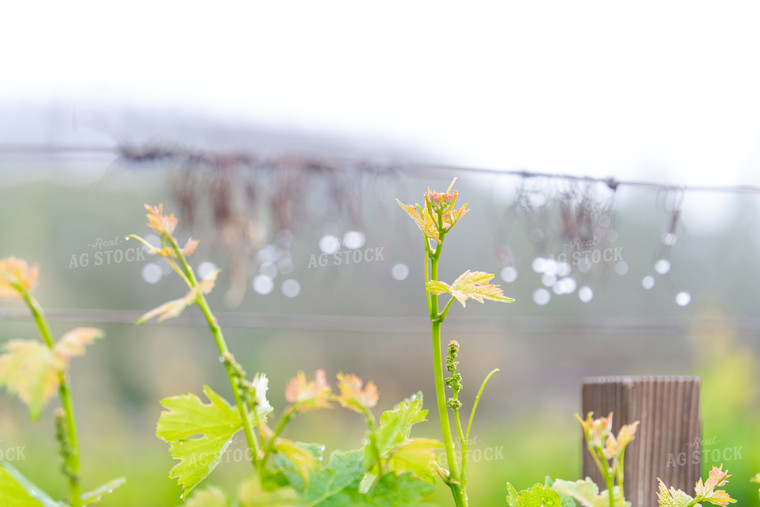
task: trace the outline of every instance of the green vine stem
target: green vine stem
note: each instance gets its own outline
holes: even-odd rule
[[[264,453],[260,465],[261,469],[265,466],[269,456],[275,451],[276,440],[277,440],[287,424],[289,423],[293,416],[298,412],[291,406],[285,411],[268,442],[264,450]]]
[[[259,456],[257,440],[251,425],[249,407],[245,401],[247,394],[242,392],[242,388],[237,379],[236,371],[231,361],[224,359],[225,368],[233,393],[234,398],[241,417],[247,444],[251,453],[251,463],[256,468]],[[202,291],[197,291],[196,302],[200,308],[208,324],[210,331],[223,358],[231,357],[231,353],[224,338],[222,330],[207,301]],[[164,237],[169,243],[180,262],[187,283],[192,289],[196,289],[199,283],[192,269],[188,264],[182,252],[175,239],[167,233]],[[254,415],[257,416],[256,408],[253,406]]]
[[[467,507],[467,498],[462,486],[460,479],[448,411],[448,405],[446,399],[444,380],[444,370],[441,343],[441,326],[444,318],[439,312],[439,296],[427,291],[433,346],[434,376],[435,382],[436,397],[445,451],[447,459],[448,475],[446,482],[452,492],[457,507]],[[435,252],[431,252],[427,237],[425,240],[425,252],[426,282],[438,279],[438,261],[442,247],[442,239],[437,245]]]
[[[63,422],[59,437],[61,445],[60,452],[63,462],[63,469],[68,479],[69,488],[71,499],[71,507],[81,507],[81,487],[79,478],[80,466],[80,452],[70,385],[65,372],[58,372],[59,394],[63,411],[62,418],[57,418]],[[19,291],[32,314],[44,342],[49,349],[54,349],[55,345],[49,325],[42,309],[36,300],[24,286],[14,285],[15,289]]]
[[[377,428],[375,419],[368,407],[362,407],[362,411],[368,427],[369,438],[373,453],[377,461],[378,471],[378,477],[382,477],[384,473],[384,468],[377,440]]]

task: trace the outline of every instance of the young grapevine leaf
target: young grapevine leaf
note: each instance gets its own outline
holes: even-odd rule
[[[10,464],[6,462],[0,463],[0,504],[4,507],[63,507],[62,503],[52,500],[48,495],[27,479]]]
[[[661,507],[685,507],[691,503],[694,499],[690,496],[681,490],[677,490],[674,488],[668,488],[658,477],[659,486],[658,495],[658,505]]]
[[[95,339],[102,336],[102,331],[92,328],[76,328],[65,335],[52,350],[37,340],[10,340],[5,347],[5,353],[0,356],[0,387],[5,385],[10,393],[17,395],[29,407],[31,420],[37,420],[45,404],[54,394],[59,385],[59,374],[65,371],[71,358],[84,354],[84,347]]]
[[[437,228],[437,225],[427,209],[424,209],[420,212],[416,206],[404,204],[397,199],[396,201],[408,215],[412,218],[426,238],[431,239],[438,243],[440,242],[440,235]]]
[[[212,472],[217,465],[221,456],[231,442],[231,437],[243,428],[240,413],[209,387],[204,385],[204,392],[211,403],[206,404],[193,394],[170,397],[160,401],[167,410],[161,412],[157,428],[157,437],[169,443],[172,457],[181,461],[172,468],[169,477],[176,478],[183,487],[183,497]],[[259,416],[262,421],[267,417],[265,412]]]
[[[0,358],[0,386],[5,385],[10,393],[18,396],[23,402],[29,406],[31,420],[37,420],[45,404],[55,393],[59,383],[57,362],[52,350],[37,340],[10,340],[5,347],[5,352]]]
[[[559,493],[573,498],[584,507],[609,507],[609,492],[606,490],[600,493],[596,484],[588,477],[584,480],[579,480],[574,482],[557,479],[551,488]],[[630,507],[630,502],[624,501],[619,487],[615,486],[612,492],[614,497],[615,505]]]
[[[362,463],[361,451],[334,451],[331,455],[326,469],[313,470],[311,479],[303,495],[303,504],[308,506],[333,507],[341,505],[350,506],[355,504],[352,498],[346,490],[347,488],[356,489],[362,477],[364,470]]]
[[[311,449],[306,447],[299,443],[283,438],[278,438],[275,447],[276,452],[289,460],[303,484],[308,484],[311,471],[314,467],[321,455],[315,456]],[[325,449],[322,446],[321,450]]]
[[[513,302],[514,299],[504,296],[502,289],[497,285],[491,285],[489,282],[495,275],[483,272],[472,272],[468,270],[457,278],[454,283],[450,285],[442,281],[434,280],[427,282],[427,287],[430,292],[435,295],[439,295],[443,293],[449,293],[465,308],[467,299],[472,299],[482,303],[486,300],[506,302]]]
[[[54,351],[55,355],[64,363],[63,368],[67,365],[71,358],[78,356],[84,355],[86,346],[92,343],[95,339],[103,337],[103,333],[100,329],[79,327],[67,332],[58,342],[55,346]]]
[[[39,270],[38,266],[35,265],[30,268],[27,261],[13,257],[0,259],[0,300],[6,299],[11,300],[24,298],[21,291],[31,291],[36,287]]]
[[[388,466],[389,470],[398,474],[409,471],[414,473],[415,475],[432,483],[436,480],[432,464],[435,451],[443,446],[437,440],[425,438],[416,438],[403,442],[392,449],[388,461]]]
[[[393,409],[383,412],[380,419],[380,425],[377,432],[377,442],[381,455],[386,455],[392,448],[408,439],[413,425],[417,423],[425,421],[428,410],[422,408],[423,403],[422,394],[423,393],[419,392],[409,398],[397,404]]]
[[[435,486],[424,480],[417,478],[411,473],[405,473],[401,475],[387,474],[382,477],[378,482],[363,498],[365,504],[380,507],[419,507],[422,505],[421,501],[435,490]]]
[[[163,304],[147,312],[138,319],[137,325],[156,317],[159,322],[171,318],[178,317],[186,307],[192,305],[196,300],[199,294],[207,294],[211,292],[216,282],[217,277],[220,270],[216,269],[208,276],[204,279],[200,281],[196,287],[192,288],[182,297]]]
[[[562,505],[560,495],[549,487],[542,484],[536,484],[529,490],[524,490],[518,493],[514,487],[509,483],[507,483],[508,494],[506,500],[509,507],[541,507],[550,506],[559,507]]]

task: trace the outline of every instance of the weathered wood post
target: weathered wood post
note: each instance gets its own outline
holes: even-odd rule
[[[701,473],[701,421],[700,414],[699,377],[620,376],[616,377],[593,377],[582,379],[582,418],[590,411],[594,411],[595,417],[605,416],[613,412],[613,433],[617,432],[622,425],[640,421],[635,439],[626,449],[624,469],[625,497],[635,507],[652,507],[657,505],[658,476],[668,485],[691,493]],[[606,488],[602,480],[583,442],[583,477],[590,476],[599,486],[601,490]]]

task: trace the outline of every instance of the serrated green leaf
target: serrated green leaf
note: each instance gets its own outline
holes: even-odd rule
[[[577,507],[576,502],[570,497],[561,493],[557,493],[561,500],[560,507]],[[544,486],[551,488],[554,481],[550,476],[546,476],[544,482]]]
[[[110,494],[116,489],[121,486],[126,482],[126,478],[117,478],[91,491],[84,493],[80,497],[83,505],[93,504],[100,502],[105,495]]]
[[[507,503],[509,507],[547,507],[549,506],[560,507],[561,503],[560,495],[549,487],[542,484],[536,484],[529,490],[523,490],[518,493],[512,485],[507,483],[508,494],[507,499]]]
[[[388,474],[384,475],[372,489],[364,496],[365,504],[380,507],[420,507],[422,499],[432,494],[436,486],[416,477],[410,472],[401,475]]]
[[[186,507],[228,507],[227,497],[223,491],[213,486],[208,488],[195,492],[185,504]]]
[[[311,451],[300,444],[284,438],[279,438],[275,445],[276,452],[286,457],[293,465],[296,471],[302,480],[304,484],[308,484],[311,471],[319,460]]]
[[[557,479],[551,488],[559,493],[571,497],[585,507],[609,507],[609,501],[608,491],[599,492],[597,485],[588,477],[584,480],[579,480],[574,482]],[[615,501],[615,505],[626,506],[631,506],[630,502],[624,501],[619,487],[615,486],[612,492]]]
[[[377,441],[380,453],[384,456],[394,447],[408,439],[413,425],[426,420],[428,410],[422,408],[423,402],[421,393],[418,393],[413,396],[399,403],[392,410],[384,411],[380,418],[380,425],[377,432]]]
[[[4,462],[0,464],[0,505],[4,507],[63,507],[63,503],[52,500],[47,494],[27,479],[9,463]]]
[[[391,410],[383,412],[380,419],[380,424],[375,433],[378,450],[382,459],[389,459],[398,446],[408,440],[413,424],[425,421],[428,411],[422,408],[422,393],[416,393],[415,395],[399,403]],[[365,471],[369,472],[376,468],[377,458],[368,438],[364,448],[364,461]],[[406,469],[401,470],[404,459],[424,459],[423,456],[413,456],[413,448],[401,453],[395,465],[399,467],[399,471],[406,471]],[[410,463],[413,469],[419,467]],[[428,477],[427,472],[423,476]]]
[[[338,505],[351,505],[349,496],[340,494],[347,488],[357,489],[364,472],[361,451],[350,451],[346,452],[336,451],[331,454],[328,466],[323,470],[317,470],[312,473],[312,477],[303,496],[304,505],[324,507],[334,507]]]
[[[221,456],[230,444],[232,436],[242,428],[242,420],[238,411],[232,407],[209,387],[204,385],[204,392],[211,403],[206,404],[193,394],[183,395],[167,398],[160,402],[168,410],[162,411],[157,428],[157,437],[169,443],[172,457],[181,461],[170,470],[169,478],[176,478],[183,488],[183,498],[202,480],[210,474],[217,465]]]
[[[274,455],[274,459],[277,470],[277,474],[282,474],[285,478],[287,484],[300,493],[304,492],[308,484],[311,473],[311,471],[320,469],[324,456],[325,445],[320,444],[286,441],[286,447],[282,453],[279,449]],[[297,449],[287,449],[291,445],[297,447]],[[270,484],[266,483],[265,488]]]
[[[439,295],[443,293],[449,293],[465,308],[467,299],[472,299],[482,303],[486,300],[505,302],[513,302],[515,299],[505,297],[501,288],[497,285],[493,285],[489,283],[495,275],[483,272],[472,272],[468,270],[457,278],[452,285],[436,280],[428,281],[426,284],[428,291],[435,295]]]
[[[435,450],[441,448],[442,444],[436,440],[425,438],[408,439],[392,449],[388,461],[388,469],[398,474],[409,471],[414,473],[415,475],[432,483],[435,481],[435,475],[432,463],[434,459]]]

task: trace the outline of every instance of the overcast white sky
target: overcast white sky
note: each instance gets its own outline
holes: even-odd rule
[[[14,2],[3,6],[0,16],[0,102],[51,99],[83,108],[107,108],[109,104],[204,111],[217,117],[359,137],[382,138],[440,155],[440,160],[467,165],[659,180],[685,184],[760,184],[760,2],[488,2],[245,2],[129,1]]]

